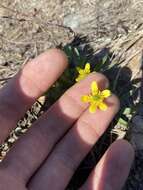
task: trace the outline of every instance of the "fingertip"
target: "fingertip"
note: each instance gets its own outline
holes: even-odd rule
[[[110,97],[105,100],[105,101],[107,104],[109,108],[113,109],[115,110],[113,110],[115,114],[119,111],[120,107],[120,101],[118,97],[114,94],[113,93]]]
[[[87,181],[80,189],[81,190],[92,189],[90,190],[97,189],[112,189],[121,190],[124,185],[126,179],[127,179],[134,157],[134,151],[130,143],[125,140],[118,140],[114,142],[105,153],[95,168],[90,175]]]
[[[135,152],[132,146],[127,140],[121,139],[116,141],[111,145],[111,146],[110,148],[117,151],[118,153],[118,154],[122,155],[126,159],[130,158],[130,161],[133,162],[135,156]]]
[[[63,53],[65,52],[57,48],[53,48],[46,51],[48,52],[45,52],[45,56],[48,60],[49,58],[49,56],[56,61],[62,64],[64,68],[65,67],[68,65],[68,59],[65,53]]]
[[[68,59],[66,55],[62,50],[55,48],[51,49],[50,49],[45,52],[41,54],[37,57],[35,58],[31,61],[29,63],[28,67],[31,67],[29,66],[30,64],[32,68],[35,64],[39,65],[40,71],[43,67],[45,70],[45,71],[49,71],[49,68],[53,68],[58,71],[62,71],[63,73],[63,70],[67,67],[68,63]]]
[[[76,84],[77,88],[79,88],[85,90],[83,89],[88,89],[89,93],[90,92],[91,84],[93,81],[96,81],[100,90],[102,90],[106,89],[109,85],[109,81],[106,77],[106,76],[100,73],[94,72],[91,73],[84,79],[77,83]]]
[[[37,57],[27,63],[18,74],[17,77],[18,80],[20,84],[20,86],[24,93],[26,95],[35,99],[37,98],[47,90],[61,75],[64,71],[67,66],[68,62],[68,60],[64,52],[58,49],[49,49],[49,50],[41,54]]]
[[[106,152],[100,161],[95,170],[94,175],[97,176],[96,173],[100,174],[102,180],[98,180],[97,178],[97,182],[95,177],[94,178],[94,183],[96,180],[99,190],[102,186],[103,190],[108,184],[109,189],[122,189],[127,178],[129,174],[131,166],[133,162],[134,158],[134,151],[130,143],[125,140],[121,139],[123,140],[118,140],[113,143]],[[122,176],[121,174],[122,172]]]
[[[109,81],[107,77],[103,74],[98,72],[92,72],[87,78],[87,80],[91,80],[94,81],[95,80],[99,85],[99,89],[102,90],[109,87]]]

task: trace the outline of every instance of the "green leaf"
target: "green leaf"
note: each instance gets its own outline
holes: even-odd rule
[[[108,54],[106,54],[102,59],[102,65],[103,65],[107,62],[108,58]]]
[[[119,118],[118,122],[120,125],[127,126],[128,124],[128,122],[121,118]]]
[[[127,109],[126,107],[123,113],[124,115],[128,115],[131,114],[131,108],[127,107]]]

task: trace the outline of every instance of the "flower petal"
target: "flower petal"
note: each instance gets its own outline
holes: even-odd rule
[[[76,69],[78,72],[78,73],[83,75],[84,73],[84,69],[79,68],[81,67],[76,67]]]
[[[82,69],[81,69],[78,71],[80,75],[84,75],[85,73],[86,72]]]
[[[95,113],[97,107],[96,104],[91,104],[89,108],[90,113]]]
[[[101,95],[105,98],[109,97],[110,95],[111,97],[111,91],[106,89],[107,90],[103,90],[101,93]]]
[[[76,82],[78,82],[84,79],[86,77],[84,75],[80,75],[76,78]]]
[[[78,76],[75,80],[77,82],[79,82],[80,81]]]
[[[99,105],[99,109],[103,111],[106,111],[108,107],[105,103],[101,102]]]
[[[97,95],[98,91],[98,87],[96,81],[93,81],[91,84],[91,89],[93,97],[95,95]]]
[[[88,63],[86,63],[85,68],[86,69],[84,69],[86,73],[90,73],[90,64]]]
[[[90,97],[87,95],[85,95],[81,97],[82,102],[86,103],[90,102]]]

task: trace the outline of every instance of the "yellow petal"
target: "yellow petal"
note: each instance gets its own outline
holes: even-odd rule
[[[76,82],[78,82],[84,79],[86,77],[84,75],[80,75],[76,78]]]
[[[86,73],[90,73],[90,64],[88,62],[85,66],[85,71]]]
[[[89,108],[90,113],[95,113],[96,109],[97,108],[95,104],[91,104]]]
[[[109,90],[103,90],[101,94],[104,98],[106,98],[110,96],[111,96],[111,91]]]
[[[108,107],[107,106],[105,103],[101,102],[99,105],[99,109],[103,111],[106,111]]]
[[[90,102],[90,97],[87,95],[85,95],[81,97],[82,102],[86,103]]]
[[[79,74],[83,75],[85,73],[83,68],[82,70],[80,67],[76,67],[76,71],[77,70]]]
[[[79,77],[78,77],[74,80],[77,82],[79,82]]]
[[[78,71],[80,75],[84,75],[85,73],[86,72],[82,69],[81,69]]]
[[[93,97],[95,95],[97,95],[98,91],[98,87],[96,82],[94,80],[91,84],[91,89]]]

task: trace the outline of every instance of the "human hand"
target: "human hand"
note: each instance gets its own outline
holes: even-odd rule
[[[48,190],[64,190],[68,184],[77,167],[109,125],[119,108],[119,103],[117,98],[113,95],[107,99],[108,108],[106,112],[97,110],[95,114],[88,113],[87,105],[81,102],[81,96],[89,93],[90,84],[94,79],[102,90],[108,86],[108,80],[102,74],[96,73],[92,73],[85,79],[71,87],[51,108],[36,121],[26,134],[23,135],[14,145],[0,165],[0,190]],[[18,121],[37,99],[52,85],[63,72],[67,65],[67,59],[63,52],[59,50],[53,49],[41,55],[24,66],[21,70],[0,92],[0,142],[2,142],[16,125]],[[128,175],[132,161],[133,161],[134,153],[130,145],[125,140],[115,141],[106,152],[93,171],[86,182],[81,188],[81,190],[120,190],[122,187]]]

